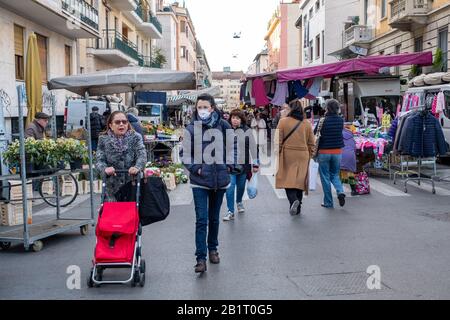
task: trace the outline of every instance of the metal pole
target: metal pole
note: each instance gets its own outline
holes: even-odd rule
[[[18,97],[19,124],[19,133],[20,151],[20,155],[21,163],[20,168],[22,184],[23,204],[23,210],[24,234],[23,234],[25,250],[28,250],[30,245],[29,240],[28,214],[28,200],[27,190],[26,167],[25,142],[25,131],[24,126],[23,111],[21,97],[22,94],[20,85],[17,87]]]
[[[6,131],[5,126],[4,112],[5,104],[8,102],[4,102],[3,99],[1,89],[0,91],[0,164],[2,175],[4,175],[8,174],[8,167],[4,164],[3,153],[6,151],[7,147]]]
[[[56,140],[57,138],[57,132],[56,111],[56,99],[55,95],[51,94],[52,114],[52,134],[54,139]],[[55,186],[56,204],[57,219],[59,220],[60,218],[60,189],[59,176],[56,175],[53,179],[52,179]]]
[[[90,201],[91,219],[94,219],[94,210],[93,189],[93,176],[94,172],[93,167],[93,161],[91,131],[90,113],[89,98],[89,94],[86,90],[85,96],[86,104],[86,118],[88,143],[89,163],[89,174],[90,180],[89,178],[90,188]]]

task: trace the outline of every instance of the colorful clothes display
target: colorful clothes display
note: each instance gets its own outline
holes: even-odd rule
[[[255,105],[256,107],[265,106],[269,104],[270,102],[266,94],[266,91],[264,82],[262,78],[258,78],[253,81],[252,88],[252,95],[255,99]]]

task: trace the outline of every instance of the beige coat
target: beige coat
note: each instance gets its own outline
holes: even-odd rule
[[[281,150],[279,150],[278,169],[276,175],[276,189],[297,189],[304,190],[308,195],[308,188],[309,164],[313,148],[315,144],[315,137],[309,120],[303,120],[301,124],[296,130],[288,139],[282,147],[281,146],[283,140],[295,126],[299,122],[295,118],[288,117],[280,120],[279,124],[277,128],[278,142]]]

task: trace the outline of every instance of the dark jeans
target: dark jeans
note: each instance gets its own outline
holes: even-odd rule
[[[290,205],[291,206],[297,199],[300,203],[300,205],[298,210],[300,210],[300,207],[302,203],[303,195],[303,190],[297,189],[285,189]]]
[[[218,238],[221,207],[226,190],[211,190],[199,188],[193,188],[193,193],[196,215],[196,250],[195,254],[198,260],[206,260],[207,250],[212,251],[217,250],[218,244]]]

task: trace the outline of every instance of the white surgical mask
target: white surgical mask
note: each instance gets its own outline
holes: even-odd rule
[[[200,118],[200,119],[204,120],[208,119],[211,115],[211,112],[206,109],[200,109],[199,111],[198,109],[198,114]]]

